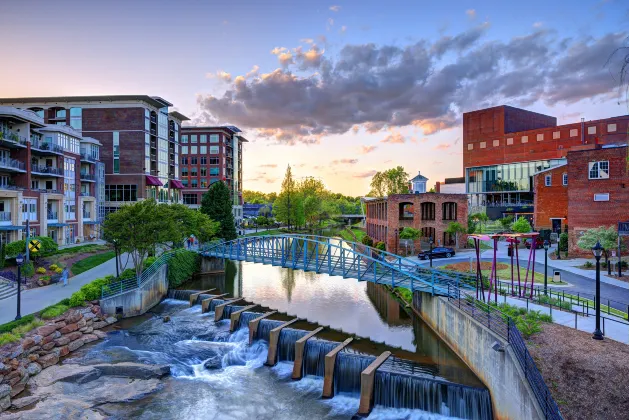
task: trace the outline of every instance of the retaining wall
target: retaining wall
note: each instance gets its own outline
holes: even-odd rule
[[[413,307],[430,327],[434,329],[439,335],[475,373],[488,388],[491,395],[494,419],[545,419],[544,415],[511,347],[501,338],[459,309],[445,298],[415,291],[413,302]],[[494,350],[491,346],[496,342],[501,343],[506,351],[502,352]]]
[[[122,308],[122,318],[132,317],[143,314],[162,300],[167,295],[169,283],[168,284],[167,273],[168,265],[164,264],[152,275],[150,279],[143,284],[140,288],[131,290],[118,295],[99,300],[103,312],[105,313],[118,315],[115,308]]]

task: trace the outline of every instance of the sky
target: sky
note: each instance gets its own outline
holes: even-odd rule
[[[243,161],[243,188],[267,192],[279,191],[286,167],[290,164],[297,179],[310,176],[321,179],[330,190],[354,196],[367,194],[373,173],[402,165],[412,178],[419,171],[429,178],[429,186],[447,177],[462,176],[462,112],[505,104],[556,116],[559,124],[628,114],[627,100],[618,87],[618,54],[607,61],[617,48],[629,45],[629,3],[623,0],[568,1],[398,1],[308,1],[110,0],[102,2],[77,0],[0,0],[0,37],[3,41],[3,62],[0,66],[0,97],[145,94],[163,97],[195,124],[234,124],[242,129],[247,140]]]

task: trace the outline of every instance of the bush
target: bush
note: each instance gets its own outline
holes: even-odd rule
[[[565,233],[561,233],[559,237],[559,249],[562,251],[567,252],[568,250],[568,234],[564,232]]]
[[[70,306],[59,303],[61,304],[54,305],[45,309],[42,311],[41,316],[42,319],[50,319],[55,318],[61,315],[66,312],[69,308],[69,307]]]
[[[529,222],[525,217],[521,216],[513,223],[512,228],[513,231],[519,233],[527,233],[531,231],[531,226]]]
[[[30,314],[23,317],[19,320],[12,321],[8,323],[1,325],[0,326],[0,333],[3,333],[10,332],[15,328],[21,325],[27,324],[31,322],[35,319],[34,315]]]
[[[592,262],[588,261],[586,261],[584,265],[585,268],[590,268],[594,267],[594,264]]]
[[[61,267],[57,267],[54,271],[56,272],[54,273],[60,274],[64,271],[63,270]]]
[[[4,268],[4,267],[6,263],[6,246],[2,245],[0,245],[0,268]]]
[[[39,280],[40,281],[45,285],[48,285],[50,283],[51,277],[48,275],[44,275],[46,276],[41,276]]]
[[[39,274],[44,274],[46,273],[46,269],[43,267],[38,267],[36,271]]]
[[[40,251],[35,254],[30,254],[34,257],[43,257],[52,255],[58,251],[58,246],[55,241],[48,237],[37,236],[29,239],[35,239],[39,240],[41,244]],[[5,246],[6,250],[6,255],[10,258],[15,258],[19,253],[25,254],[26,243],[24,239],[19,241],[15,241],[10,243]]]
[[[55,264],[53,264],[49,266],[49,269],[53,271],[54,271],[59,267]]]
[[[82,292],[84,296],[85,300],[91,301],[100,299],[102,294],[102,290],[103,286],[107,286],[112,282],[113,276],[109,277],[99,278],[81,287],[80,292]]]
[[[69,305],[70,303],[70,307],[74,307],[83,306],[86,299],[84,293],[81,291],[77,291],[71,295]]]
[[[375,248],[382,251],[386,251],[386,247],[385,243],[380,241],[381,242],[377,242]]]
[[[362,238],[361,243],[367,246],[373,246],[373,240],[370,236],[366,235]]]
[[[28,262],[24,263],[21,268],[21,272],[24,277],[32,277],[35,273],[35,271],[34,266],[32,260]]]
[[[157,259],[157,257],[152,256],[147,258],[144,263],[144,269],[145,269],[151,266]]]
[[[9,332],[10,333],[4,333],[0,334],[0,346],[20,340],[21,337],[17,335],[13,334]]]
[[[201,258],[198,253],[191,251],[180,251],[172,256],[168,263],[168,275],[169,287],[173,288],[177,287],[190,279],[194,273],[198,271],[200,264]]]
[[[395,289],[402,298],[408,303],[412,303],[412,293],[409,289],[405,288],[398,287]]]
[[[523,317],[519,318],[516,322],[516,326],[525,338],[529,339],[532,335],[541,331],[540,320],[533,318],[526,316],[528,317]]]

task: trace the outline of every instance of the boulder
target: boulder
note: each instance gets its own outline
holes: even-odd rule
[[[94,334],[86,333],[87,334],[83,335],[82,339],[85,344],[98,340],[99,338],[98,336]]]
[[[31,362],[34,362],[38,360],[39,359],[39,355],[37,354],[31,354],[28,356],[28,360]],[[48,344],[52,344],[50,343],[48,343]],[[54,343],[52,343],[53,344],[54,347]]]
[[[32,337],[33,340],[36,345],[40,345],[42,343],[43,337],[41,335],[35,334]]]
[[[98,378],[100,376],[100,372],[91,366],[83,366],[75,364],[66,364],[64,365],[55,365],[41,371],[41,373],[30,380],[29,385],[32,385],[36,387],[47,387],[57,382],[64,382],[81,384],[86,383]]]
[[[117,318],[113,317],[109,317],[104,320],[109,324],[112,324],[116,322],[117,322]]]
[[[42,344],[46,344],[53,341],[58,338],[61,337],[61,333],[59,331],[55,331],[55,332],[43,338],[42,343]]]
[[[97,322],[94,322],[93,327],[96,331],[96,329],[100,329],[105,327],[108,325],[110,325],[105,321],[101,321]]]
[[[14,359],[20,357],[24,352],[24,350],[22,346],[20,345],[16,345],[18,346],[13,347],[8,357],[12,359]]]
[[[70,334],[66,335],[65,335],[55,340],[53,344],[54,344],[57,346],[62,346],[66,345],[71,341],[72,341],[69,335]]]
[[[58,322],[55,323],[55,326],[57,330],[58,330],[66,326],[67,324],[65,319],[63,319]]]
[[[75,331],[79,329],[79,327],[77,323],[71,323],[73,324],[69,324],[59,330],[61,334],[67,334],[71,332]]]
[[[50,366],[55,365],[59,360],[59,356],[53,353],[45,355],[39,358],[39,364],[43,367],[41,368],[46,368]]]
[[[44,350],[48,351],[54,348],[56,344],[55,342],[50,342],[48,343],[43,345],[42,348]]]
[[[78,329],[82,328],[86,326],[86,322],[85,318],[82,318],[77,324]]]
[[[18,383],[13,386],[12,389],[10,396],[12,398],[16,396],[21,393],[25,389],[26,385],[23,383]]]
[[[7,395],[6,397],[0,398],[0,413],[7,409],[11,406],[11,401],[10,396]]]
[[[18,376],[13,378],[8,381],[8,384],[12,387],[18,383],[19,383],[21,379],[22,378]]]
[[[1,362],[0,363],[0,373],[6,373],[11,370],[11,368],[5,364]]]
[[[60,347],[57,347],[59,348],[55,349],[58,353],[57,353],[59,357],[63,357],[70,353],[68,346],[64,346]]]
[[[124,363],[110,364],[101,364],[92,366],[96,369],[104,376],[113,376],[134,378],[139,379],[160,378],[170,373],[170,365],[148,365],[139,363],[123,362]]]
[[[165,323],[170,321],[171,320],[170,316],[164,316],[163,318],[163,322],[165,322]]]
[[[89,326],[87,328],[86,326],[83,332],[85,334],[90,334],[94,331],[93,327]]]
[[[220,369],[222,368],[222,357],[218,356],[213,356],[204,362],[204,367],[209,370]]]
[[[50,325],[45,325],[37,328],[36,333],[41,336],[45,337],[53,333],[57,330],[57,328],[55,324],[48,324]]]
[[[77,311],[70,311],[66,317],[66,322],[67,324],[76,323],[83,317],[83,316],[84,315]]]
[[[16,377],[19,377],[21,374],[19,370],[14,370],[7,375],[6,374],[6,379],[9,380],[10,380]]]
[[[39,351],[42,347],[38,345],[36,345],[27,350],[24,354],[29,355],[33,353],[35,353]]]
[[[69,351],[72,352],[83,346],[85,343],[82,337],[78,339],[73,341],[69,343],[67,347],[68,347]]]
[[[9,396],[11,391],[11,387],[5,384],[6,385],[0,385],[0,399],[5,398],[3,397]]]
[[[30,376],[34,376],[38,374],[42,371],[42,368],[40,364],[36,363],[31,363],[27,366],[26,370],[27,372]]]
[[[91,310],[89,313],[84,314],[84,320],[88,321],[96,317],[95,312],[94,314]]]
[[[13,400],[12,403],[11,408],[16,409],[21,409],[36,403],[40,400],[40,396],[26,396],[28,397],[24,397],[17,399]]]
[[[21,342],[22,347],[24,350],[28,350],[29,349],[35,345],[35,341],[30,337],[25,337]]]
[[[94,329],[93,332],[93,334],[97,336],[100,339],[106,338],[107,337],[107,333],[104,332],[96,329]]]

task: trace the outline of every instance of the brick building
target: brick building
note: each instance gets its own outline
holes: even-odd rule
[[[493,219],[509,214],[516,216],[523,215],[531,217],[534,212],[532,177],[535,173],[565,164],[568,151],[576,147],[594,144],[626,144],[629,125],[629,116],[622,116],[592,121],[584,121],[558,126],[554,117],[508,106],[499,106],[463,114],[463,159],[466,190],[469,199],[470,211],[475,212],[484,211]]]
[[[567,154],[566,163],[553,169],[539,172],[534,176],[535,206],[534,226],[538,229],[568,230],[570,251],[577,251],[576,242],[583,231],[601,226],[617,226],[618,222],[629,220],[629,178],[627,158],[628,154],[627,145],[609,145],[591,144],[572,148]]]
[[[243,137],[241,130],[234,126],[202,127],[186,126],[182,128],[181,143],[180,179],[183,185],[183,202],[191,207],[196,208],[200,206],[203,193],[207,191],[210,185],[218,181],[224,181],[232,193],[234,219],[238,225],[243,220],[242,182],[242,153],[243,143],[248,141]]]
[[[366,233],[377,242],[385,242],[387,249],[395,252],[396,248],[399,244],[398,234],[401,228],[411,227],[420,230],[422,234],[415,244],[416,248],[420,247],[422,241],[426,242],[432,237],[436,246],[454,246],[455,237],[445,232],[449,223],[455,221],[467,228],[468,203],[465,195],[451,194],[423,193],[425,194],[409,194],[393,195],[382,198],[366,199]]]
[[[153,197],[160,202],[181,202],[181,190],[183,186],[179,180],[179,138],[182,122],[189,119],[178,112],[168,112],[172,104],[159,97],[144,95],[120,95],[112,96],[39,97],[25,98],[0,98],[0,105],[4,105],[32,110],[47,124],[63,126],[69,126],[80,135],[91,137],[101,144],[100,161],[104,163],[105,180],[104,201],[104,212],[114,211],[123,204]]]
[[[46,124],[44,119],[35,112],[12,107],[0,106],[0,242],[5,243],[23,239],[27,219],[30,224],[30,235],[50,236],[60,245],[98,238],[100,221],[98,211],[102,206],[104,187],[104,167],[99,161],[101,144],[95,139],[82,136],[78,130],[64,124]]]

